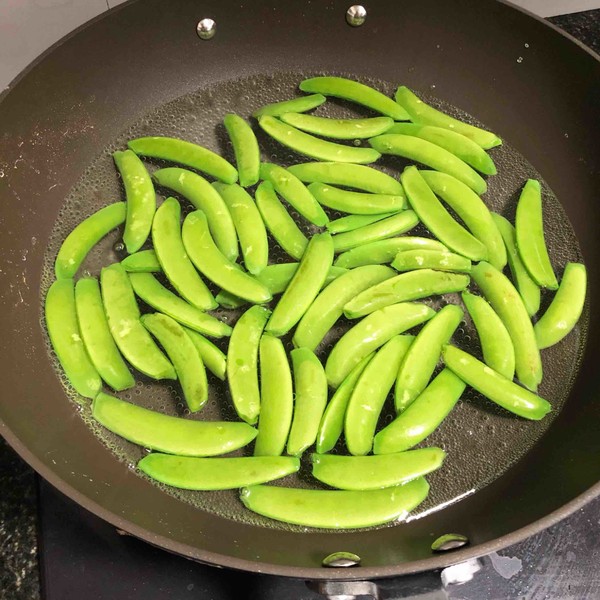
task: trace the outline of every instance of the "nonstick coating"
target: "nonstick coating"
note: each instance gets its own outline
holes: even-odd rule
[[[591,310],[588,345],[570,398],[550,428],[530,452],[492,484],[454,505],[400,527],[349,533],[306,533],[256,527],[192,508],[131,472],[96,439],[68,401],[47,354],[40,322],[39,293],[45,247],[64,199],[93,160],[131,125],[152,109],[185,94],[223,81],[281,72],[341,72],[408,85],[467,111],[495,130],[538,171],[562,203],[575,231],[590,273],[590,297],[594,299],[599,279],[593,264],[599,254],[595,223],[600,158],[597,153],[600,70],[596,58],[546,25],[501,3],[480,1],[434,2],[380,2],[369,8],[369,19],[362,28],[352,29],[344,23],[345,4],[337,2],[319,4],[256,2],[244,7],[231,3],[160,2],[151,0],[123,6],[61,44],[23,77],[3,99],[0,115],[1,279],[0,341],[4,392],[0,407],[1,434],[49,481],[91,510],[121,528],[162,547],[202,561],[253,570],[313,578],[345,578],[386,576],[440,566],[507,545],[557,520],[598,492],[600,439],[595,358],[598,354],[598,318]],[[429,546],[433,538],[452,530],[469,536],[472,547],[449,556],[431,557]],[[337,550],[351,550],[361,555],[363,567],[349,571],[319,569],[323,556]],[[206,15],[217,21],[218,35],[208,43],[195,37],[195,23]]]

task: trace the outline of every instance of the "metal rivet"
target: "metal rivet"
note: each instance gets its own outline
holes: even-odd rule
[[[329,555],[323,559],[322,564],[325,567],[330,567],[343,568],[352,567],[360,565],[361,560],[359,556],[353,553],[347,552],[336,552]]]
[[[348,8],[346,15],[346,20],[349,25],[356,27],[363,25],[365,21],[367,16],[367,12],[363,5],[353,5]]]
[[[431,546],[432,552],[446,552],[460,548],[468,544],[469,540],[466,536],[459,534],[445,534],[436,539]]]
[[[197,27],[197,33],[200,38],[204,40],[209,40],[215,35],[216,31],[216,24],[214,20],[210,18],[204,18],[198,22]]]

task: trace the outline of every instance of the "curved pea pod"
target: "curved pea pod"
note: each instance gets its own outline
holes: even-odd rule
[[[154,250],[143,250],[131,254],[121,261],[121,264],[127,272],[134,273],[152,273],[161,272],[161,267],[155,252]]]
[[[396,419],[375,435],[373,447],[374,453],[380,455],[390,455],[410,449],[425,439],[436,430],[457,403],[465,389],[466,384],[450,370],[445,368],[435,377],[423,391]]]
[[[205,367],[214,375],[221,380],[224,381],[226,377],[227,361],[226,356],[217,346],[200,334],[192,329],[183,328],[191,340]]]
[[[96,397],[92,405],[92,416],[106,428],[124,438],[143,447],[175,455],[199,457],[226,454],[249,444],[256,436],[257,430],[245,423],[235,422],[209,421],[192,420],[165,415],[119,399],[101,392]]]
[[[217,490],[234,489],[246,486],[260,484],[284,477],[299,470],[300,464],[299,459],[292,457],[240,457],[210,458],[186,457],[155,453],[151,453],[140,460],[137,465],[140,470],[153,479],[170,486],[182,489],[195,490]]]
[[[111,334],[105,314],[98,282],[95,278],[86,277],[79,280],[75,286],[75,305],[79,328],[87,354],[102,379],[115,390],[120,391],[135,386],[135,381],[126,364],[120,354]]]
[[[259,126],[270,136],[278,142],[300,154],[319,160],[364,164],[375,162],[380,157],[380,153],[373,149],[340,144],[324,140],[306,133],[271,116],[261,116],[259,120]]]
[[[126,218],[123,239],[128,253],[136,252],[142,247],[150,233],[152,222],[156,208],[156,195],[150,176],[141,160],[130,150],[113,152],[113,159],[121,175],[126,195]]]
[[[410,120],[416,123],[436,126],[451,130],[467,137],[472,140],[484,149],[489,149],[501,144],[502,140],[495,134],[475,126],[465,123],[446,114],[430,106],[416,96],[411,90],[404,86],[400,86],[397,90],[395,96],[396,102],[402,106],[410,116]]]
[[[467,353],[453,346],[449,345],[443,349],[443,360],[450,369],[467,384],[492,401],[509,411],[524,418],[532,420],[540,420],[552,409],[551,405],[544,399],[499,374],[483,363]]]
[[[238,297],[225,290],[221,290],[216,296],[216,300],[220,307],[227,308],[227,309],[234,310],[248,304],[246,300]]]
[[[188,200],[196,209],[201,210],[206,214],[211,234],[217,246],[226,257],[233,262],[237,259],[239,254],[237,236],[233,221],[226,204],[219,194],[206,179],[190,171],[179,168],[164,168],[154,172],[153,177],[158,184],[174,191]]]
[[[363,139],[379,135],[387,131],[394,123],[393,119],[389,117],[379,117],[356,119],[336,119],[311,115],[295,113],[284,113],[280,117],[283,122],[303,131],[319,136],[328,138],[348,140]]]
[[[540,349],[549,347],[559,342],[572,330],[579,319],[583,310],[586,295],[587,275],[585,265],[578,263],[567,263],[559,288],[549,307],[539,320],[534,327],[537,342]]]
[[[437,238],[451,250],[474,261],[486,259],[488,255],[488,251],[485,245],[471,234],[454,219],[437,198],[417,168],[412,166],[405,169],[402,175],[401,180],[411,206],[423,223],[433,234]]]
[[[327,224],[328,231],[332,234],[338,234],[355,230],[383,220],[394,215],[396,213],[385,213],[383,214],[350,215],[331,221]]]
[[[266,331],[277,336],[283,335],[290,331],[293,326],[297,324],[314,300],[322,287],[333,260],[333,244],[330,234],[325,233],[313,235],[304,254],[297,270],[285,291],[275,307],[266,327]]]
[[[326,97],[321,94],[313,94],[295,98],[290,100],[283,101],[269,104],[262,107],[253,113],[253,117],[258,118],[264,115],[268,115],[276,117],[291,112],[299,113],[311,110],[326,102]]]
[[[454,253],[434,250],[422,249],[399,251],[392,263],[392,267],[400,272],[424,269],[432,269],[440,271],[462,272],[467,273],[471,271],[471,261],[467,258]]]
[[[260,306],[253,306],[244,313],[237,322],[232,332],[227,355],[227,379],[234,407],[239,417],[250,424],[256,423],[260,409],[260,397],[258,373],[258,357],[259,345],[262,333],[270,314],[269,310]]]
[[[167,278],[180,295],[192,305],[199,309],[211,309],[216,308],[216,302],[211,292],[202,280],[191,262],[183,242],[180,222],[181,208],[178,201],[174,198],[167,198],[157,211],[152,226],[152,238],[157,258]]]
[[[77,320],[74,287],[73,279],[61,279],[54,282],[49,288],[45,302],[45,320],[51,342],[58,359],[69,381],[78,393],[87,398],[94,398],[102,386],[100,375],[92,363],[86,351]]]
[[[117,202],[101,209],[78,224],[69,234],[63,242],[56,257],[55,266],[55,274],[57,279],[69,279],[74,277],[81,264],[91,249],[105,236],[113,229],[125,222],[126,212],[126,204],[122,202]]]
[[[155,379],[176,379],[177,375],[173,366],[159,349],[140,321],[140,313],[128,275],[120,264],[116,263],[108,267],[103,268],[101,272],[101,284],[102,298],[111,334],[124,358],[139,371]]]
[[[450,273],[428,269],[423,269],[404,273],[390,278],[365,290],[356,296],[344,306],[344,313],[347,318],[355,319],[392,304],[425,298],[437,295],[462,291],[468,286],[470,280],[468,275]]]
[[[309,184],[308,188],[313,195],[320,204],[332,209],[347,213],[358,215],[374,215],[397,212],[406,208],[406,199],[403,195],[377,194],[351,191],[338,188],[317,182]]]
[[[422,503],[428,495],[429,486],[424,478],[420,477],[405,484],[377,490],[360,491],[318,490],[291,488],[263,485],[242,488],[240,496],[245,506],[252,511],[272,519],[303,526],[333,529],[349,529],[373,526],[393,521],[397,522],[406,519],[408,513]]]
[[[471,276],[504,324],[513,343],[515,354],[515,365],[517,377],[521,383],[534,392],[542,379],[542,364],[533,327],[522,300],[517,291],[505,275],[486,262],[482,262],[472,267]]]
[[[141,321],[146,328],[158,341],[169,357],[176,371],[186,403],[191,412],[196,412],[202,408],[208,399],[208,386],[204,364],[194,344],[181,325],[166,315],[158,313],[142,315]]]
[[[183,165],[201,171],[226,183],[236,183],[238,176],[236,169],[226,160],[216,153],[201,146],[181,139],[156,136],[137,138],[128,142],[129,148],[139,155],[156,158]]]
[[[318,93],[343,99],[364,106],[398,121],[409,120],[409,115],[402,107],[382,93],[369,86],[356,81],[341,77],[327,76],[320,76],[307,79],[301,82],[299,87],[303,92]]]
[[[294,400],[292,386],[292,377],[288,361],[283,344],[280,339],[265,333],[261,338],[259,349],[260,355],[261,405],[257,436],[254,451],[254,456],[277,456],[282,454],[285,448],[292,421]]]
[[[240,186],[245,187],[251,186],[258,183],[260,163],[260,151],[257,139],[251,127],[244,119],[237,115],[231,113],[224,116],[224,125],[231,140],[233,147],[237,165]]]
[[[405,331],[430,319],[436,312],[424,304],[408,303],[400,303],[374,312],[360,321],[345,333],[335,345],[328,357],[325,368],[328,382],[331,387],[337,388],[359,362],[366,356],[384,344],[393,337]]]
[[[515,372],[515,357],[513,343],[505,326],[500,318],[484,298],[466,292],[462,293],[462,299],[472,319],[478,333],[485,363],[491,368],[508,379],[512,380]]]

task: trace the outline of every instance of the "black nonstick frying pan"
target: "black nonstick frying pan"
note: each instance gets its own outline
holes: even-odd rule
[[[507,4],[490,0],[381,0],[367,4],[368,17],[362,27],[350,27],[344,18],[350,3],[336,0],[284,2],[273,0],[235,1],[147,0],[124,4],[60,42],[15,81],[0,102],[0,371],[3,390],[0,402],[0,433],[46,479],[77,502],[119,528],[162,548],[203,562],[252,571],[314,579],[359,579],[397,575],[437,568],[499,549],[551,525],[600,493],[600,380],[597,367],[600,354],[600,319],[593,306],[600,284],[600,236],[598,232],[600,177],[600,64],[598,57],[551,26]],[[135,452],[93,432],[86,420],[87,408],[69,400],[52,361],[41,322],[41,290],[47,286],[47,267],[59,233],[120,192],[108,152],[135,133],[179,134],[228,152],[217,124],[228,109],[248,113],[263,102],[290,97],[301,77],[320,72],[344,74],[377,83],[389,91],[402,82],[445,107],[458,107],[498,133],[506,142],[497,156],[502,174],[490,185],[489,202],[512,217],[516,192],[524,177],[540,174],[549,200],[547,215],[551,253],[559,266],[567,259],[583,259],[588,265],[591,306],[576,333],[545,356],[546,380],[541,392],[555,404],[554,417],[541,427],[511,419],[473,396],[451,426],[472,433],[444,438],[455,459],[438,485],[438,499],[416,519],[397,526],[342,533],[286,528],[246,517],[232,496],[206,495],[199,509],[189,497],[167,493],[127,467]],[[452,532],[468,536],[471,545],[451,553],[433,555],[430,546],[435,537]],[[322,568],[322,558],[335,551],[353,551],[363,559],[360,568]],[[196,24],[206,16],[216,21],[216,35],[207,42],[196,35]],[[144,402],[145,382],[131,400]],[[105,244],[103,261],[119,253]],[[296,161],[284,153],[277,160]]]

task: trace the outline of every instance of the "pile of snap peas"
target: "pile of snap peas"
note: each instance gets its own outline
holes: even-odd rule
[[[442,466],[446,452],[436,447],[414,448],[438,428],[469,386],[508,411],[527,419],[542,420],[552,405],[536,393],[543,376],[540,350],[561,342],[581,317],[586,295],[586,266],[568,262],[559,283],[547,253],[542,222],[542,190],[537,180],[526,181],[519,198],[514,224],[490,211],[481,197],[496,169],[488,150],[502,143],[495,134],[453,118],[428,105],[406,87],[399,87],[393,99],[362,83],[338,77],[314,77],[299,84],[305,96],[265,106],[253,115],[261,129],[280,144],[314,161],[287,167],[263,161],[254,129],[241,115],[228,114],[223,121],[233,146],[236,165],[197,143],[166,137],[140,137],[112,155],[124,187],[125,198],[87,217],[66,237],[55,259],[55,276],[45,299],[46,326],[54,351],[74,391],[92,401],[92,415],[105,428],[152,451],[137,463],[141,472],[166,485],[193,490],[238,489],[245,507],[267,517],[299,525],[327,528],[358,528],[401,520],[427,497],[429,486],[424,476]],[[178,380],[189,411],[196,414],[208,402],[208,371],[227,384],[239,421],[208,421],[159,413],[103,392],[104,384],[118,393],[135,385],[134,369],[155,380]],[[127,258],[103,268],[99,277],[77,276],[87,254],[107,233],[122,226]],[[371,109],[375,116],[358,119],[331,119],[307,113],[333,96]],[[299,471],[301,456],[314,445],[310,470],[323,489],[299,489],[266,483]],[[451,344],[467,310],[479,336],[483,361]],[[412,161],[398,179],[370,166],[384,153]],[[344,317],[350,325],[322,362],[316,354],[332,327]],[[463,304],[449,303],[436,311],[423,300],[460,292]],[[218,307],[244,311],[233,327],[210,313]],[[174,193],[195,208],[182,220],[182,203],[171,195],[158,204],[155,186]],[[285,264],[269,264],[271,237],[291,259]],[[397,417],[381,429],[380,415],[391,392]],[[546,311],[538,317],[542,288],[556,292]],[[309,238],[290,214],[290,207],[317,232]],[[432,237],[404,235],[421,222]],[[254,443],[253,456],[223,456]],[[230,338],[226,354],[208,338]],[[151,159],[160,159],[174,165],[153,170]],[[330,452],[341,447],[342,433],[347,454]],[[142,314],[138,300],[153,311]],[[331,211],[346,215],[331,221]],[[283,338],[294,346],[288,354]]]

